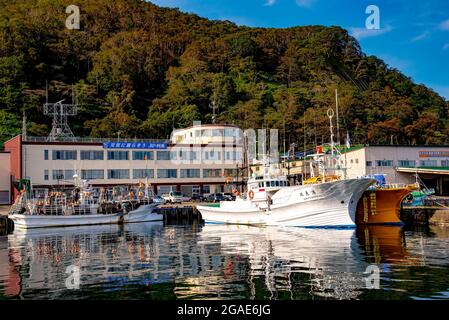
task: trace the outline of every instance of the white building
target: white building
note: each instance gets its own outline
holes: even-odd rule
[[[385,174],[388,183],[412,183],[416,181],[416,175],[418,174],[421,180],[429,187],[435,188],[438,194],[445,195],[449,195],[449,146],[409,146],[386,145],[382,146],[364,146],[354,147],[343,153],[340,164],[347,168],[347,174],[348,178],[354,178],[366,175],[377,174]]]
[[[156,193],[163,194],[171,190],[180,190],[186,194],[222,192],[232,188],[226,181],[237,176],[237,167],[242,165],[243,133],[238,127],[227,125],[198,125],[188,128],[174,131],[170,140],[142,140],[125,139],[118,141],[114,139],[76,138],[65,141],[49,141],[45,138],[29,137],[24,141],[20,135],[5,143],[5,150],[11,154],[10,168],[13,179],[30,178],[34,189],[44,189],[56,185],[71,185],[75,173],[91,182],[94,187],[138,184],[147,178]]]
[[[417,174],[420,180],[429,188],[436,188],[436,195],[449,195],[449,146],[404,146],[394,145],[372,146],[355,146],[342,153],[340,160],[336,165],[346,169],[346,178],[357,178],[363,176],[377,174],[385,174],[388,183],[415,183]],[[280,168],[283,174],[299,182],[304,178],[310,178],[310,160],[296,160],[285,163],[281,163],[274,166]],[[261,176],[263,168],[259,165],[254,165],[251,170]],[[344,170],[337,170],[336,174],[344,177]],[[314,167],[315,176],[320,174],[316,165]]]

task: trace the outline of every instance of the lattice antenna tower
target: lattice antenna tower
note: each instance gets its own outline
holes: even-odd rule
[[[71,104],[63,104],[64,100],[59,101],[55,103],[48,103],[48,89],[47,87],[46,103],[44,105],[44,114],[49,116],[53,116],[52,129],[47,139],[48,141],[52,141],[63,140],[67,138],[74,138],[74,135],[70,128],[68,124],[68,116],[75,116],[77,113],[77,104],[73,104],[73,96]]]

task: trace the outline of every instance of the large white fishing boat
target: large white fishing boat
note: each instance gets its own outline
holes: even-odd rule
[[[239,198],[231,202],[222,202],[218,205],[206,205],[197,207],[206,223],[217,223],[280,226],[315,227],[355,227],[357,205],[366,189],[377,181],[371,178],[353,179],[327,179],[326,169],[337,171],[333,168],[336,158],[334,150],[332,118],[333,110],[329,109],[328,115],[330,119],[331,143],[331,153],[328,160],[331,168],[326,168],[326,160],[322,164],[323,173],[321,183],[292,186],[288,186],[287,178],[270,173],[272,169],[269,161],[265,156],[265,147],[262,151],[264,155],[262,161],[264,168],[263,177],[249,177],[247,184],[247,199]]]
[[[350,179],[311,185],[290,186],[276,187],[276,183],[286,183],[284,180],[265,177],[261,179],[251,179],[248,183],[248,199],[238,198],[234,201],[224,201],[217,205],[205,205],[197,207],[206,223],[215,223],[259,225],[309,227],[355,227],[355,217],[357,204],[366,189],[376,181],[372,179]],[[274,181],[275,187],[271,187]]]

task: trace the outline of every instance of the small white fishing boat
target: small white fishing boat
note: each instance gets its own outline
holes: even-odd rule
[[[113,214],[100,214],[78,215],[42,215],[20,214],[12,214],[8,216],[14,223],[15,228],[37,228],[56,227],[79,226],[91,225],[110,224],[118,224],[123,213],[115,213]]]
[[[152,204],[144,204],[140,206],[136,209],[131,211],[123,216],[123,220],[125,223],[146,222],[159,221],[163,221],[163,215],[157,213],[154,209],[158,206],[157,202]]]
[[[8,216],[14,223],[15,228],[23,228],[27,229],[32,228],[60,227],[111,224],[116,224],[121,222],[123,213],[119,212],[100,214],[98,212],[99,203],[94,199],[91,187],[86,180],[81,180],[74,174],[75,188],[71,198],[67,198],[66,194],[58,191],[54,192],[43,200],[36,199],[31,196],[31,190],[23,190],[16,200],[10,211]]]

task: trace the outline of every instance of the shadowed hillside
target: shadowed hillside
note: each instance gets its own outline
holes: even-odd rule
[[[212,21],[171,9],[161,8],[146,2],[134,0],[116,0],[76,1],[81,10],[81,30],[65,29],[65,8],[74,2],[60,0],[22,1],[0,0],[0,134],[0,143],[21,131],[23,112],[28,118],[28,135],[48,135],[52,121],[41,112],[48,80],[50,101],[71,100],[73,91],[79,107],[79,115],[70,121],[75,135],[109,136],[134,137],[164,138],[176,127],[188,126],[195,120],[211,122],[212,110],[209,106],[213,100],[219,106],[217,122],[237,124],[243,128],[279,128],[282,141],[285,126],[286,142],[303,143],[305,133],[308,144],[329,140],[326,110],[335,104],[334,92],[337,87],[340,95],[340,125],[342,138],[349,131],[353,143],[365,143],[434,144],[449,143],[448,102],[431,90],[414,82],[398,70],[390,69],[381,59],[363,54],[357,41],[340,27],[307,26],[284,29],[271,29],[239,27],[229,21]]]

